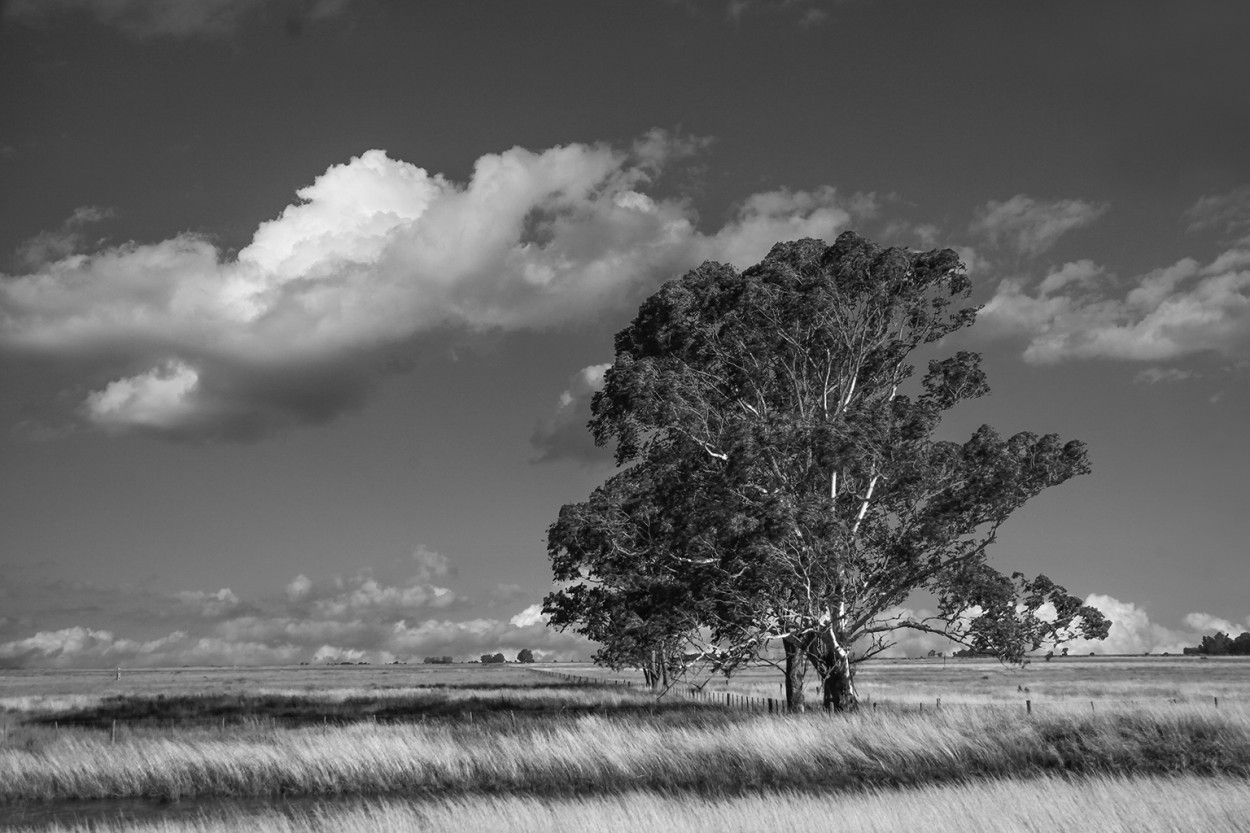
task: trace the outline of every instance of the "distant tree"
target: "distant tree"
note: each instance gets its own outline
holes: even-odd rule
[[[1233,640],[1229,647],[1229,653],[1235,655],[1250,656],[1250,632],[1243,632]]]
[[[423,658],[423,664],[451,664],[454,662],[454,658],[450,656],[429,656]]]
[[[520,651],[517,656],[517,662],[522,663],[534,663],[535,661],[534,655],[531,649],[526,648]]]
[[[1211,656],[1228,655],[1233,642],[1229,637],[1227,633],[1219,632],[1214,635],[1203,637],[1199,646],[1199,651],[1203,654]]]
[[[956,405],[989,391],[976,354],[965,352],[931,362],[914,398],[902,390],[912,376],[911,354],[974,322],[975,308],[957,306],[971,290],[956,252],[883,249],[849,232],[830,247],[815,239],[776,245],[762,263],[744,272],[710,262],[665,285],[644,302],[632,324],[616,336],[616,358],[593,402],[591,427],[598,444],[615,443],[618,465],[632,465],[581,504],[564,507],[547,540],[556,578],[566,585],[545,604],[556,628],[574,626],[604,645],[609,658],[675,637],[694,642],[725,671],[767,655],[769,644],[780,642],[785,652],[787,700],[791,708],[803,708],[803,674],[809,665],[820,675],[825,708],[853,710],[859,702],[853,681],[856,664],[888,648],[902,629],[938,634],[1005,661],[1021,661],[1028,652],[1079,637],[1105,638],[1109,624],[1103,615],[1043,576],[1005,575],[987,565],[988,550],[1009,515],[1042,490],[1090,470],[1083,444],[1024,432],[1005,439],[985,425],[963,444],[933,439],[942,415]],[[936,614],[924,620],[899,611],[917,590],[935,599]]]
[[[499,653],[494,654],[483,654],[480,659],[483,664],[501,664],[506,662],[505,654]]]

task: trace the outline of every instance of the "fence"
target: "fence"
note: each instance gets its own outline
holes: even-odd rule
[[[1175,698],[1142,700],[1101,698],[1084,700],[1066,698],[1037,701],[1027,697],[1019,701],[990,702],[946,701],[946,708],[979,708],[1018,709],[1029,715],[1033,713],[1035,704],[1040,707],[1056,706],[1069,710],[1075,707],[1082,708],[1087,701],[1091,713],[1098,713],[1098,707],[1167,705],[1187,704],[1198,705],[1207,704],[1217,709],[1221,706],[1220,696],[1211,695],[1209,700],[1183,700]],[[729,691],[719,692],[707,690],[706,686],[672,686],[665,695],[737,709],[769,714],[781,714],[787,711],[785,699],[743,694]],[[872,711],[885,710],[897,713],[925,713],[927,704],[931,712],[942,711],[944,698],[936,697],[932,702],[865,699],[861,701],[861,708]],[[629,680],[568,674],[552,669],[540,669],[582,685],[618,686],[648,691],[645,687]],[[1239,701],[1230,701],[1226,696],[1225,705],[1240,705]]]

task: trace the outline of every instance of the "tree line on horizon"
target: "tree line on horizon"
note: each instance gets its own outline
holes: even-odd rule
[[[1243,632],[1234,638],[1223,632],[1217,632],[1216,634],[1204,636],[1198,646],[1184,648],[1184,654],[1189,655],[1222,656],[1230,655],[1235,656],[1250,656],[1250,632]]]

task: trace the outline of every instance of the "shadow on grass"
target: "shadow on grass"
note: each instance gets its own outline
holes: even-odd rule
[[[339,700],[320,699],[315,695],[225,694],[136,696],[113,695],[93,706],[47,713],[25,721],[29,724],[109,729],[115,722],[129,727],[196,728],[248,723],[278,725],[291,728],[316,725],[342,725],[365,722],[396,723],[432,721],[463,722],[515,722],[555,716],[574,717],[588,715],[655,718],[687,723],[694,717],[701,723],[723,721],[724,710],[707,704],[668,698],[660,701],[640,692],[595,699],[594,694],[605,690],[602,686],[571,684],[540,695],[517,696],[501,693],[491,696],[448,696],[453,690],[466,688],[453,686],[445,690],[373,697],[364,694]],[[569,698],[568,691],[586,690],[586,699]]]

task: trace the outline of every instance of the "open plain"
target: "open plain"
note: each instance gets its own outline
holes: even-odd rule
[[[1250,811],[1250,661],[1137,656],[1133,658],[1061,658],[1017,668],[976,660],[889,660],[866,664],[859,677],[868,705],[855,717],[769,714],[763,704],[775,695],[776,670],[762,668],[725,678],[686,682],[657,699],[625,673],[580,664],[157,669],[112,671],[6,671],[0,675],[0,817],[16,829],[297,830],[745,830],[799,826],[832,830],[1063,830],[1092,825],[1098,830],[1240,829]]]

